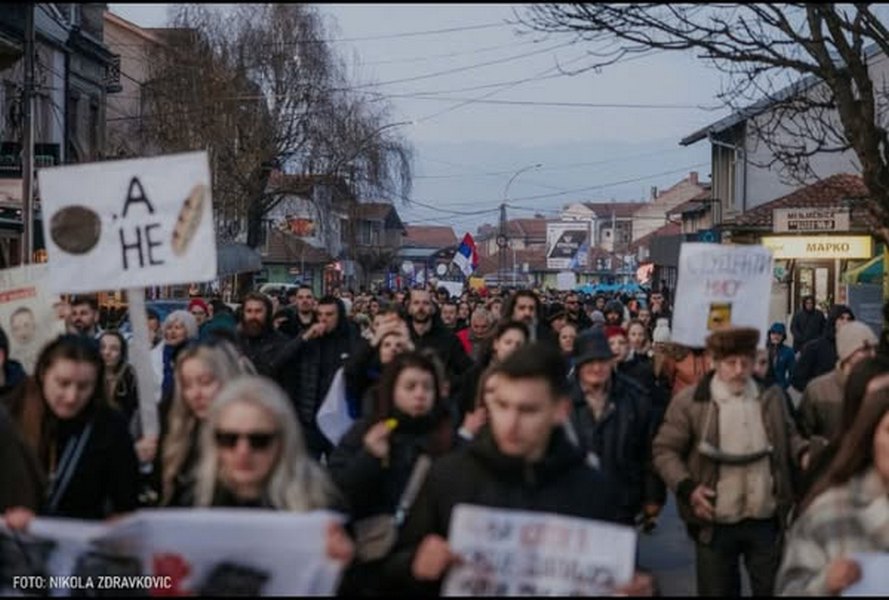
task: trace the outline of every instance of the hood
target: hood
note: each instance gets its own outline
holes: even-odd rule
[[[349,335],[349,323],[347,310],[344,301],[338,297],[336,301],[338,316],[337,325],[332,334],[341,335]]]
[[[783,343],[787,336],[786,330],[786,326],[782,323],[778,322],[774,322],[768,331],[769,334],[774,333],[780,334],[782,337],[781,342]]]
[[[854,320],[855,316],[853,312],[847,305],[837,304],[831,307],[828,314],[826,327],[825,330],[825,336],[830,339],[835,339],[836,333],[835,325],[837,320],[842,314],[850,314]]]
[[[486,426],[475,440],[469,445],[469,452],[505,481],[535,486],[556,478],[566,471],[580,465],[585,464],[585,456],[578,448],[570,443],[565,435],[563,428],[558,427],[553,430],[546,453],[540,461],[529,465],[522,458],[507,456],[501,453],[491,433],[490,427]]]

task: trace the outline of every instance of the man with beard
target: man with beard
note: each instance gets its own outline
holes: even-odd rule
[[[290,337],[295,337],[299,336],[316,323],[315,312],[315,300],[312,288],[306,284],[301,284],[295,292],[287,298],[290,303],[286,308],[288,318],[278,330]]]
[[[71,302],[71,310],[68,317],[68,332],[73,334],[86,336],[98,339],[102,332],[101,328],[98,325],[98,299],[94,296],[83,295],[73,298]]]
[[[539,297],[531,290],[519,290],[510,297],[504,310],[504,319],[522,322],[527,326],[530,333],[529,342],[539,341],[549,343],[557,346],[558,342],[554,332],[546,321],[540,319],[541,311]]]
[[[579,296],[576,292],[569,292],[566,297],[564,303],[567,320],[567,322],[571,323],[576,326],[578,333],[592,327],[592,322],[582,307]]]
[[[332,446],[320,430],[316,421],[317,413],[332,384],[337,372],[358,347],[361,338],[350,325],[343,301],[332,296],[324,296],[318,302],[316,310],[317,321],[294,340],[288,343],[279,361],[282,386],[288,393],[293,403],[304,434],[308,451],[316,459],[330,452]]]
[[[422,289],[413,289],[410,293],[408,310],[410,335],[416,349],[430,348],[435,351],[444,364],[448,378],[452,385],[456,382],[458,377],[470,368],[472,364],[457,336],[445,327],[440,318],[435,315],[430,292]]]
[[[458,317],[458,307],[453,301],[448,300],[441,305],[440,313],[442,322],[448,330],[455,331]]]
[[[250,359],[259,374],[272,378],[277,380],[278,360],[288,340],[286,336],[274,330],[272,323],[272,301],[265,295],[258,292],[250,292],[244,298],[242,308],[242,316],[239,328],[239,344],[245,356]]]

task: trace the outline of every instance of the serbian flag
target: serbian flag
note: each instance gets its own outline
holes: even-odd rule
[[[453,261],[463,273],[465,277],[469,277],[473,271],[477,268],[479,259],[475,243],[473,238],[470,233],[466,233],[453,259]]]

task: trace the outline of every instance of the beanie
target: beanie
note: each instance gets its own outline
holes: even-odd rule
[[[837,332],[836,339],[836,346],[839,363],[844,362],[858,350],[865,347],[875,346],[878,344],[878,340],[872,329],[865,323],[858,321],[853,321],[848,323]]]
[[[205,313],[209,314],[209,310],[208,306],[204,300],[200,298],[192,298],[188,305],[188,311],[190,312],[193,307],[197,306],[202,309]]]

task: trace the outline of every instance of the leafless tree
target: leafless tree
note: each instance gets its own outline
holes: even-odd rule
[[[889,56],[889,31],[874,11],[874,5],[802,4],[547,4],[531,5],[515,16],[521,30],[573,35],[577,42],[589,45],[590,62],[584,69],[599,69],[615,64],[629,55],[659,51],[693,51],[729,75],[729,83],[719,96],[734,110],[748,110],[751,116],[767,103],[772,109],[760,119],[751,119],[755,133],[785,170],[800,179],[810,174],[809,157],[819,153],[852,150],[860,165],[862,177],[875,201],[872,208],[884,226],[884,237],[889,238],[889,138],[886,127],[887,93],[873,67],[878,54]]]
[[[150,107],[147,128],[154,144],[168,152],[206,149],[210,154],[218,235],[223,239],[237,238],[246,222],[247,244],[257,246],[264,236],[264,217],[288,195],[311,197],[316,186],[332,180],[344,181],[355,197],[378,190],[394,190],[400,197],[408,196],[411,183],[411,148],[395,132],[380,127],[380,120],[387,118],[385,103],[369,104],[351,90],[341,59],[332,50],[327,29],[317,9],[308,4],[241,4],[226,13],[210,5],[177,5],[172,18],[173,26],[166,34],[167,47],[155,55],[151,77],[143,92]],[[299,189],[268,183],[274,171],[301,175]]]

